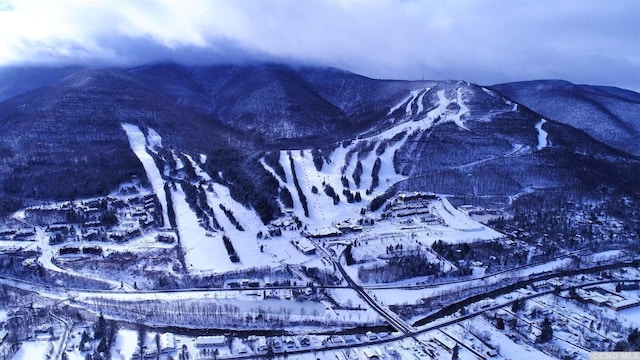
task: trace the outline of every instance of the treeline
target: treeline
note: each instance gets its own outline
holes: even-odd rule
[[[222,211],[223,211],[229,220],[234,226],[238,231],[244,231],[244,229],[237,219],[235,217],[233,213],[230,209],[227,209],[222,203],[218,205]]]
[[[398,255],[391,257],[386,264],[370,267],[360,266],[358,270],[358,277],[362,282],[373,283],[388,283],[420,276],[429,276],[438,274],[441,269],[439,263],[431,263],[426,256],[419,253],[416,254]]]
[[[546,190],[523,196],[512,203],[513,215],[512,219],[498,218],[490,221],[489,225],[502,232],[529,243],[541,246],[546,254],[553,254],[563,249],[571,250],[588,248],[594,251],[625,247],[631,247],[640,234],[640,225],[636,220],[640,212],[640,202],[637,197],[621,196],[607,192],[586,194],[568,193],[560,191]]]
[[[207,156],[205,167],[206,172],[217,182],[227,187],[233,199],[247,207],[254,209],[264,224],[282,215],[278,200],[279,186],[278,182],[262,165],[259,160],[263,154],[247,149],[219,148]]]
[[[280,151],[272,151],[266,153],[263,157],[265,164],[272,168],[275,173],[281,178],[283,182],[287,182],[286,174],[282,166],[279,161],[280,157]]]
[[[431,245],[432,250],[458,267],[460,275],[470,275],[472,272],[470,266],[471,261],[480,261],[483,265],[487,266],[486,273],[496,272],[505,269],[525,265],[529,262],[530,251],[527,247],[514,243],[510,245],[505,244],[504,241],[495,241],[467,243],[451,244],[441,240],[437,240]]]
[[[239,256],[238,255],[233,246],[229,237],[225,235],[223,237],[223,241],[231,262],[236,263],[240,262]]]
[[[304,266],[301,266],[301,270],[306,276],[320,284],[325,285],[338,285],[341,283],[341,279],[332,272],[327,271],[323,269],[320,269],[316,267],[308,267]]]
[[[18,255],[14,254],[0,254],[0,275],[12,278],[16,278],[45,286],[51,286],[52,284],[61,283],[70,288],[85,289],[106,290],[110,289],[110,285],[101,281],[86,278],[77,276],[67,273],[49,271],[36,261],[38,254],[34,252],[26,252]]]
[[[372,182],[369,189],[366,192],[367,195],[371,194],[379,184],[379,173],[381,166],[381,161],[380,157],[377,157],[375,161],[373,166],[371,175],[372,177]]]
[[[294,160],[293,159],[291,153],[289,153],[289,157],[290,165],[294,183],[295,186],[304,211],[305,216],[309,217],[309,211],[306,197],[299,183],[298,177],[296,173]]]
[[[324,192],[327,196],[332,198],[333,200],[333,204],[336,205],[340,202],[340,200],[339,196],[335,191],[331,185],[327,184],[325,184],[324,187]]]
[[[188,181],[183,180],[179,182],[185,194],[185,199],[190,208],[192,209],[203,226],[204,227],[210,230],[223,230],[216,219],[214,211],[208,203],[206,191],[203,185],[194,185]]]

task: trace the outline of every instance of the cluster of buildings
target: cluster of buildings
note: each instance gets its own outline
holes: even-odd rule
[[[392,202],[391,201],[381,216],[384,218],[394,217],[398,218],[411,217],[419,217],[422,223],[429,225],[443,225],[444,223],[441,218],[431,213],[430,206],[432,202],[438,199],[437,195],[426,193],[406,193],[398,195]]]
[[[159,202],[154,194],[136,194],[125,197],[110,196],[88,200],[69,202],[43,206],[33,206],[24,210],[24,222],[37,225],[44,229],[44,238],[52,245],[84,241],[104,241],[123,242],[128,241],[140,235],[144,229],[151,227],[160,227],[164,225]],[[0,229],[0,241],[36,241],[38,229],[34,227],[17,227]]]
[[[15,228],[0,229],[0,241],[36,241],[36,229],[29,227],[18,227]]]
[[[585,301],[601,307],[608,307],[615,311],[619,311],[638,306],[640,305],[640,299],[629,299],[617,293],[609,291],[600,287],[589,287],[591,288],[577,289],[575,294]]]

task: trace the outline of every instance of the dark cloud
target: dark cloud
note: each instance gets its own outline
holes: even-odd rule
[[[314,0],[306,1],[262,0],[209,1],[187,0],[177,2],[154,0],[127,2],[60,0],[53,2],[42,0],[0,1],[0,34],[0,64],[49,63],[73,63],[129,66],[158,61],[174,61],[189,64],[204,64],[245,61],[290,61],[339,67],[376,78],[431,79],[463,79],[486,84],[542,78],[562,78],[573,82],[611,85],[640,90],[640,0],[584,0],[568,1],[546,0],[422,1]]]

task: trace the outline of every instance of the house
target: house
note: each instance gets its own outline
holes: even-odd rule
[[[285,338],[283,342],[284,346],[288,349],[295,349],[297,346],[294,339],[291,337],[289,336]]]
[[[318,228],[306,231],[303,232],[303,235],[308,236],[312,238],[321,238],[337,236],[342,235],[341,231],[334,227],[325,227],[321,228]]]
[[[175,352],[176,350],[176,342],[174,334],[170,333],[164,333],[159,335],[159,349],[161,354],[170,354]]]
[[[278,338],[274,338],[272,342],[272,347],[274,351],[278,351],[278,352],[282,350],[283,346],[282,341]]]
[[[17,232],[17,230],[9,229],[7,230],[0,230],[0,240],[13,240],[14,237]]]
[[[20,229],[15,233],[14,238],[14,240],[33,241],[35,241],[35,237],[36,233],[35,234],[35,229],[29,228],[22,228],[24,229]]]
[[[448,351],[452,351],[455,346],[456,346],[456,342],[446,336],[442,334],[436,333],[433,338],[432,340],[439,345]]]
[[[491,357],[495,357],[499,354],[498,353],[495,349],[491,349],[486,351],[486,354]]]
[[[357,338],[356,336],[352,334],[349,334],[344,336],[344,339],[347,344],[353,344],[357,343]]]
[[[345,345],[345,341],[342,336],[338,335],[332,335],[330,339],[332,344],[335,345]]]
[[[316,247],[307,239],[305,238],[301,238],[296,240],[292,240],[293,245],[302,253],[306,255],[311,255],[316,253]]]
[[[640,301],[632,299],[627,299],[614,303],[610,305],[610,308],[615,311],[619,311],[631,308],[640,305]]]
[[[195,344],[196,348],[201,349],[210,349],[226,345],[226,337],[222,335],[218,335],[216,336],[200,336],[196,338],[196,342]]]
[[[268,350],[268,348],[266,338],[265,336],[258,336],[257,338],[256,347],[256,351],[260,352],[264,352]]]
[[[363,349],[363,354],[367,360],[379,360],[383,359],[382,354],[381,354],[377,351],[372,350],[367,348]]]
[[[299,338],[299,342],[301,346],[309,346],[311,345],[311,341],[310,337],[305,335]]]
[[[164,234],[160,234],[156,236],[156,241],[162,243],[171,244],[175,242],[175,240],[173,236],[172,235]]]

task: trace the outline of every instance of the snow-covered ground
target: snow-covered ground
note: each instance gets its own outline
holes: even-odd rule
[[[631,324],[640,324],[640,306],[635,307],[619,311],[618,314],[628,321]]]
[[[134,330],[124,329],[119,329],[116,336],[115,343],[111,349],[111,355],[112,359],[117,360],[129,360],[137,348],[138,344],[138,332]]]
[[[267,233],[267,228],[262,222],[254,210],[244,206],[231,197],[229,189],[221,184],[212,181],[211,177],[190,156],[184,155],[193,167],[200,182],[207,184],[205,187],[207,203],[213,211],[216,220],[223,231],[207,231],[199,224],[199,220],[186,201],[184,192],[179,184],[172,191],[172,197],[183,248],[188,269],[193,272],[220,273],[232,270],[269,266],[279,266],[284,263],[289,264],[299,264],[312,260],[316,257],[300,253],[290,242],[301,237],[300,232],[288,231],[283,231],[283,236],[269,239],[257,239],[256,234],[260,232]],[[227,236],[230,240],[240,259],[238,263],[231,262],[224,246],[222,236]],[[238,229],[222,209],[222,207],[228,210],[238,222],[243,229]]]
[[[480,317],[476,317],[468,321],[468,325],[474,327],[478,333],[485,333],[489,335],[491,342],[497,345],[496,349],[502,358],[507,359],[529,359],[552,360],[554,358],[529,345],[521,343],[516,343],[502,332],[497,330],[485,320]]]
[[[204,228],[200,226],[197,216],[191,209],[186,201],[184,192],[180,184],[176,184],[175,190],[172,189],[171,194],[180,239],[185,256],[185,263],[189,271],[225,272],[238,269],[238,266],[232,263],[225,248],[222,237],[224,234],[207,232]]]
[[[28,360],[47,359],[56,353],[57,349],[53,342],[46,340],[36,340],[32,341],[26,341],[21,343],[19,351],[13,356],[12,360]]]

